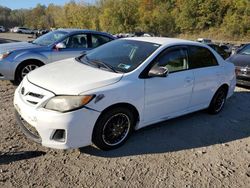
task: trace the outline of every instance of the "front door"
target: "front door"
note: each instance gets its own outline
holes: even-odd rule
[[[154,62],[154,66],[164,66],[168,68],[169,74],[165,77],[152,77],[145,80],[145,102],[144,119],[145,123],[147,123],[165,120],[166,119],[173,114],[181,113],[187,109],[191,98],[194,81],[193,71],[188,69],[188,65],[187,50],[182,47],[177,47],[170,49],[168,49],[163,52],[156,58]]]

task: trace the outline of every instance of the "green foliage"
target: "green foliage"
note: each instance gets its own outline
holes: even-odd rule
[[[138,15],[138,1],[136,0],[101,0],[100,3],[100,9],[101,11],[99,15],[100,22],[100,26],[103,30],[114,33],[122,32],[126,31],[127,32],[132,32],[137,25]]]
[[[51,4],[47,7],[39,4],[33,9],[28,9],[12,10],[8,8],[0,6],[0,24],[7,27],[20,26],[27,26],[33,28],[59,28],[64,27],[79,28],[83,28],[106,31],[113,33],[128,32],[143,31],[153,33],[162,36],[174,36],[178,34],[192,34],[210,31],[214,31],[219,32],[231,37],[240,36],[250,36],[250,0],[239,0],[235,1],[229,0],[145,0],[97,0],[95,4],[86,4],[81,1],[71,1],[63,6],[58,6]]]

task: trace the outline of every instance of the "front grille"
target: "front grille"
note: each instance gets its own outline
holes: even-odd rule
[[[27,91],[28,89],[26,87],[22,87],[20,90],[20,92],[22,96],[23,99],[28,103],[33,105],[37,105],[40,102],[42,102],[42,99],[46,97],[45,95],[35,92]]]
[[[24,77],[24,79],[21,86],[20,84],[20,87],[19,92],[20,96],[25,103],[33,107],[37,107],[50,98],[54,96],[55,95],[51,92],[42,88],[31,83],[26,79]]]
[[[39,94],[31,92],[30,91],[27,95],[37,98],[41,99],[45,96],[40,94]]]

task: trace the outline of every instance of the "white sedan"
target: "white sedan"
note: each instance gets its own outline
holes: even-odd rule
[[[77,148],[89,145],[93,143],[101,149],[106,150],[117,148],[125,142],[133,131],[152,124],[203,109],[207,109],[210,113],[215,114],[221,111],[227,98],[233,95],[236,82],[234,65],[225,61],[211,48],[200,43],[177,39],[150,37],[140,38],[128,38],[113,41],[95,49],[75,59],[68,59],[44,66],[28,74],[16,90],[14,98],[14,103],[18,124],[27,137],[47,147],[62,149]]]

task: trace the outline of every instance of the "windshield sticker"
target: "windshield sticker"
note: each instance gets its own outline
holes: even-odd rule
[[[131,66],[132,65],[120,64],[118,66],[119,68],[128,70]]]

